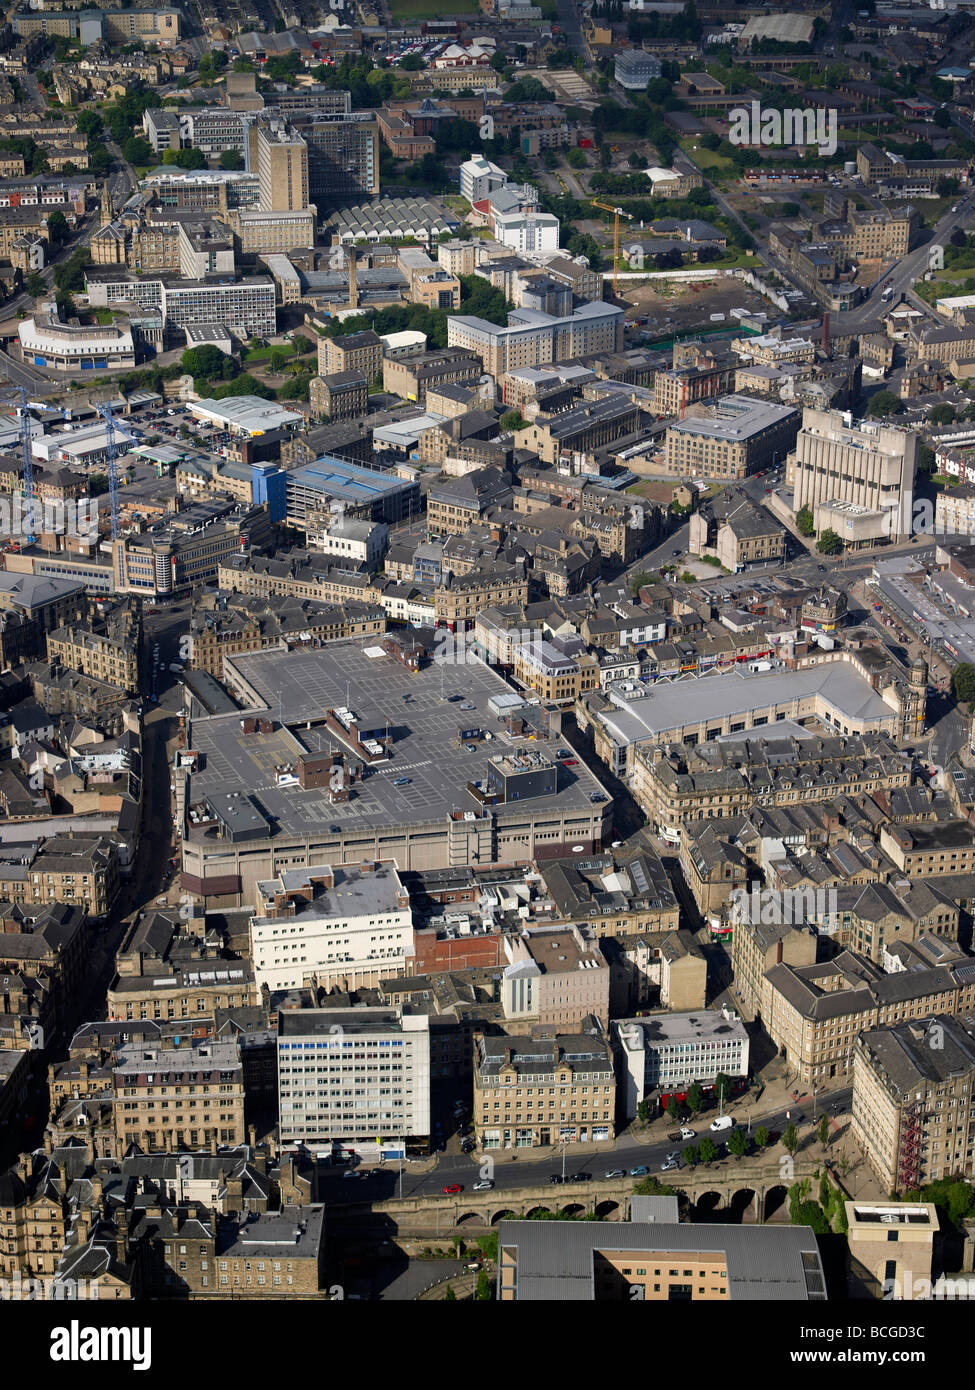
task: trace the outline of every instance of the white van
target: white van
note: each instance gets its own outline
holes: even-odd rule
[[[726,1115],[718,1118],[711,1122],[710,1129],[713,1132],[719,1132],[728,1130],[734,1127],[735,1123],[733,1116]]]

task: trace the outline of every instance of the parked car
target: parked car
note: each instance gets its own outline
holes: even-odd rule
[[[443,1187],[443,1193],[446,1195],[458,1195],[464,1190],[461,1184],[453,1183],[455,1184],[448,1184]]]
[[[365,1178],[367,1175],[366,1171],[351,1169],[343,1174],[343,1179],[356,1179]]]
[[[564,1181],[562,1174],[551,1174],[549,1177],[549,1183],[552,1185],[561,1185]]]
[[[660,1164],[660,1171],[665,1172],[676,1170],[680,1168],[680,1164],[677,1160],[669,1159]]]
[[[393,780],[393,787],[402,787],[410,784],[411,779],[407,777],[401,777]]]
[[[617,1169],[619,1168],[606,1171],[604,1175],[605,1179],[618,1179],[625,1178],[626,1174],[624,1169]]]
[[[681,1128],[677,1138],[686,1141],[693,1140],[696,1136],[696,1131],[688,1127],[684,1126]]]
[[[677,1130],[668,1133],[667,1137],[670,1142],[677,1142],[684,1138],[684,1130]]]
[[[578,760],[573,758],[563,759],[561,764],[565,767],[574,767],[578,765]]]
[[[492,1190],[495,1184],[494,1184],[493,1180],[484,1179],[474,1184],[472,1190],[476,1192]]]
[[[710,1123],[710,1130],[713,1132],[719,1132],[729,1130],[734,1128],[735,1122],[732,1116],[720,1116]]]
[[[592,1174],[587,1172],[579,1172],[570,1176],[570,1180],[577,1183],[582,1182],[587,1182],[592,1180]]]
[[[649,1175],[649,1169],[644,1165],[638,1165],[630,1168],[630,1177],[643,1177]]]

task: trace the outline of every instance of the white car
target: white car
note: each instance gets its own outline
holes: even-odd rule
[[[493,1180],[481,1180],[473,1185],[472,1190],[476,1192],[492,1190],[495,1184]]]

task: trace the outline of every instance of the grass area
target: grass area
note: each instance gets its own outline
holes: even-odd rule
[[[115,315],[111,309],[98,309],[91,311],[96,321],[99,325],[111,325],[114,321]]]
[[[753,252],[733,249],[719,259],[703,263],[700,268],[705,269],[722,269],[744,267],[754,267],[757,255]]]
[[[914,292],[932,307],[938,299],[967,295],[975,292],[975,272],[962,279],[949,278],[943,273],[931,281],[919,281],[913,286]],[[949,277],[953,272],[948,272]],[[955,271],[956,276],[960,273]]]
[[[271,349],[249,349],[243,355],[243,361],[249,363],[257,363],[269,360],[271,355]]]
[[[479,6],[476,0],[450,0],[447,6],[434,0],[390,0],[390,8],[394,21],[398,19],[439,19],[446,13],[453,14],[479,13]]]
[[[717,152],[706,149],[692,138],[686,137],[679,141],[679,146],[701,169],[709,177],[717,180],[728,179],[737,179],[739,171],[734,163]]]
[[[911,200],[919,215],[919,221],[923,227],[933,227],[950,209],[957,202],[960,195],[956,194],[949,196],[931,199],[919,199]],[[891,207],[903,205],[904,198],[886,200],[885,205]]]

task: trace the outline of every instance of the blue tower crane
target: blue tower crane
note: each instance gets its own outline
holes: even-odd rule
[[[119,521],[118,485],[115,436],[117,432],[132,443],[141,443],[141,436],[116,419],[109,403],[95,405],[96,412],[105,420],[107,436],[107,455],[109,490],[111,514],[111,533],[113,541],[118,539],[120,530]]]
[[[22,453],[24,504],[24,519],[26,523],[25,542],[32,545],[36,539],[35,530],[35,494],[34,489],[31,420],[29,409],[50,410],[49,406],[28,400],[26,388],[14,385],[9,389],[17,395],[17,401],[7,403],[13,405],[19,415]]]

